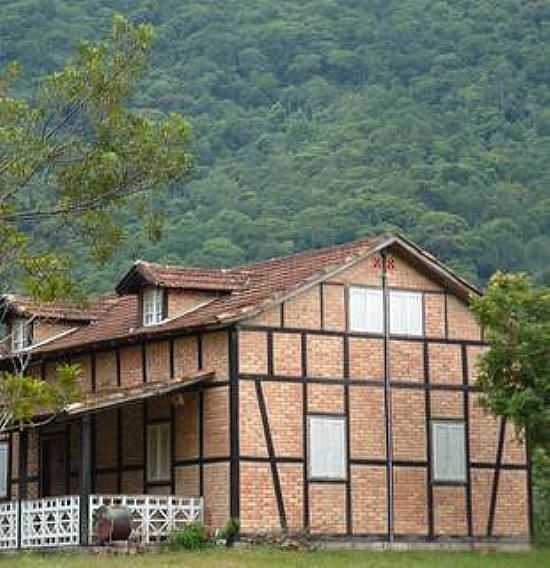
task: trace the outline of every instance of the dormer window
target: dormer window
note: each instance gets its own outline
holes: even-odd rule
[[[159,324],[164,318],[164,290],[159,287],[148,287],[143,290],[143,326],[149,326]]]
[[[15,318],[12,322],[11,330],[12,336],[12,351],[15,352],[21,351],[31,345],[32,341],[32,324],[23,318]]]

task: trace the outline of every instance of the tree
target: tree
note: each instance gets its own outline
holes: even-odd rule
[[[147,220],[150,233],[155,234],[159,231],[159,220],[147,210],[146,195],[189,173],[190,159],[187,148],[191,128],[181,115],[174,114],[157,121],[127,109],[128,101],[144,71],[153,38],[153,29],[148,25],[133,25],[120,16],[115,16],[110,41],[82,44],[75,58],[60,71],[47,76],[40,84],[35,96],[29,100],[12,96],[11,89],[20,72],[19,66],[13,62],[0,77],[0,282],[6,286],[20,279],[34,298],[46,301],[67,296],[75,291],[68,269],[69,265],[64,251],[41,248],[36,227],[43,225],[55,230],[60,244],[62,233],[83,236],[90,245],[95,259],[104,259],[112,253],[124,237],[116,216],[120,210],[131,206]],[[54,414],[77,395],[76,382],[80,369],[72,364],[58,367],[55,380],[48,382],[26,375],[32,351],[25,349],[11,356],[11,369],[0,373],[0,431],[13,424],[22,426],[29,424],[37,414]]]
[[[479,364],[479,383],[483,391],[482,401],[495,414],[511,420],[520,432],[525,432],[532,445],[542,449],[550,455],[550,289],[536,286],[527,274],[506,274],[497,272],[491,279],[485,295],[473,300],[473,309],[485,331],[490,348],[482,357]]]
[[[10,89],[20,72],[18,64],[11,64],[0,78],[0,238],[0,279],[8,280],[7,275],[21,274],[33,294],[48,299],[67,294],[71,285],[66,277],[67,261],[60,255],[43,249],[29,238],[29,228],[41,222],[55,220],[55,230],[61,222],[69,232],[79,231],[91,245],[95,258],[107,258],[124,237],[114,212],[130,205],[147,218],[152,234],[157,232],[158,219],[155,215],[147,216],[145,194],[187,174],[191,166],[187,147],[191,128],[181,115],[175,114],[156,121],[128,109],[126,105],[144,71],[153,38],[153,29],[148,25],[133,25],[120,16],[115,16],[110,41],[82,44],[76,57],[59,72],[51,74],[42,81],[34,98],[30,101],[10,95]]]

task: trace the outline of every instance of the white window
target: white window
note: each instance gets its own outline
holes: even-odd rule
[[[351,287],[349,297],[349,308],[350,312],[349,316],[350,326],[350,330],[354,331],[374,333],[383,333],[384,324],[383,303],[383,295],[382,290],[362,287]]]
[[[8,442],[0,442],[0,498],[4,498],[8,496],[8,474],[9,452]]]
[[[390,291],[389,296],[390,320],[390,330],[391,334],[420,336],[423,335],[423,309],[422,294],[414,292],[394,291]]]
[[[308,418],[309,442],[309,477],[313,479],[346,479],[346,423],[344,417],[312,416]]]
[[[466,482],[465,430],[465,426],[463,422],[441,421],[433,421],[432,426],[433,468],[433,473],[434,481],[445,482]]]
[[[32,328],[32,323],[29,323],[25,318],[17,318],[13,320],[11,329],[12,337],[12,350],[15,352],[19,351],[27,347],[31,344]]]
[[[165,481],[170,479],[171,457],[171,448],[170,423],[161,423],[159,424],[149,425],[147,431],[147,476],[149,481]]]
[[[145,288],[143,292],[143,323],[145,326],[159,324],[163,319],[163,307],[164,301],[163,288],[152,287],[150,288]]]

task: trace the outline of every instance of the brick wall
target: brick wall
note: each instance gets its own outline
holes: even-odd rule
[[[434,484],[429,490],[428,481],[427,431],[426,403],[431,409],[430,418],[464,419],[465,395],[460,389],[463,384],[463,341],[466,347],[469,383],[473,383],[476,375],[476,359],[485,347],[471,343],[480,340],[480,330],[464,302],[444,292],[440,285],[400,257],[393,255],[388,278],[390,287],[414,289],[424,292],[425,326],[429,344],[420,340],[392,339],[389,345],[389,379],[410,385],[394,385],[391,390],[394,467],[394,531],[404,537],[427,536],[430,529],[428,521],[428,491],[433,502],[433,537],[468,537],[467,485]],[[345,285],[380,285],[380,267],[370,258],[324,282],[322,294],[317,286],[285,304],[284,329],[277,330],[281,325],[278,309],[271,308],[270,316],[253,318],[254,330],[240,332],[240,372],[267,377],[270,368],[267,330],[261,331],[257,327],[267,326],[273,335],[273,379],[261,382],[268,412],[268,421],[278,457],[299,457],[304,416],[302,412],[302,336],[305,331],[307,377],[317,379],[306,387],[308,413],[345,414],[344,373]],[[353,335],[349,338],[349,404],[351,521],[354,534],[384,535],[387,530],[385,405],[384,400],[384,342],[382,338]],[[483,464],[483,469],[471,468],[472,524],[476,536],[485,535],[493,486],[499,424],[476,405],[476,396],[470,393],[470,442],[471,462]],[[280,527],[269,463],[240,463],[247,473],[241,479],[241,512],[244,526],[248,532]],[[342,533],[346,531],[346,482],[326,484],[310,481],[308,506],[311,532]],[[518,473],[500,484],[495,512],[494,534],[527,535],[527,508],[525,471],[503,470],[506,474]],[[266,460],[267,449],[255,386],[252,381],[240,381],[240,432],[241,454]],[[502,463],[525,466],[525,445],[515,437],[512,427],[507,426]],[[512,510],[515,498],[519,500],[518,515],[522,518],[513,531],[502,519]],[[304,504],[298,493],[294,497],[298,505],[292,513],[300,527]],[[304,489],[300,478],[301,464],[283,464],[293,468],[297,486]],[[257,498],[247,490],[262,484],[262,494]],[[426,371],[429,383],[437,386],[426,396]],[[323,333],[315,333],[323,321]],[[287,381],[278,381],[277,377],[288,377]]]
[[[168,293],[168,318],[171,318],[179,316],[216,297],[216,293],[209,293],[191,290],[165,289],[165,293]]]

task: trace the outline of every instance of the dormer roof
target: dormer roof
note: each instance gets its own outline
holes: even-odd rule
[[[229,293],[243,288],[247,279],[234,270],[197,268],[165,265],[138,260],[134,264],[117,285],[116,292],[120,295],[138,292],[143,286],[157,286],[169,288],[189,289]]]

